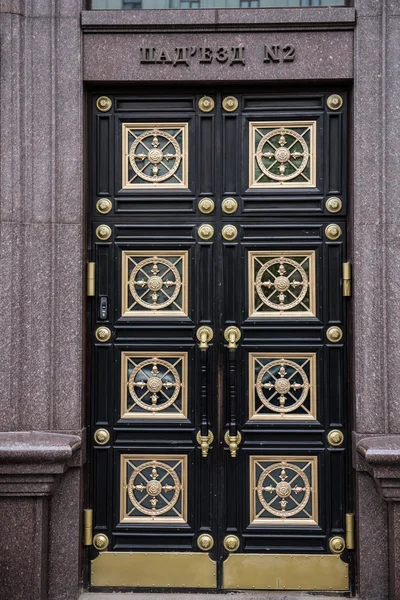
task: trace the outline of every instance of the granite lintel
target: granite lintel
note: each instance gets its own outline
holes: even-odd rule
[[[124,82],[145,84],[163,81],[165,85],[169,83],[218,82],[240,83],[262,81],[284,82],[330,80],[350,81],[354,75],[353,44],[353,31],[294,31],[278,33],[255,31],[245,33],[236,31],[220,32],[216,37],[215,32],[194,31],[173,35],[169,32],[152,32],[143,30],[139,33],[105,33],[101,35],[88,33],[83,36],[83,79],[88,82]],[[198,50],[203,46],[212,48],[225,46],[227,48],[243,45],[245,60],[226,69],[219,62],[214,60],[206,64],[202,63]],[[189,44],[194,53],[182,64],[160,64],[156,61],[150,64],[142,60],[141,47],[163,48],[174,57],[177,47],[188,48]],[[265,44],[291,44],[296,50],[296,62],[281,61],[272,65],[264,62]]]
[[[229,9],[163,10],[145,10],[141,11],[123,10],[103,10],[81,11],[81,23],[83,31],[88,33],[161,31],[165,33],[170,32],[210,31],[214,32],[231,31],[288,31],[319,30],[333,30],[354,29],[356,20],[355,8],[335,7],[323,8],[283,8],[279,9],[267,8],[254,9],[250,10]]]
[[[388,501],[400,501],[400,435],[380,435],[382,436],[365,437],[359,440],[357,446],[357,451],[365,465],[365,469],[374,479],[378,489],[382,496]]]

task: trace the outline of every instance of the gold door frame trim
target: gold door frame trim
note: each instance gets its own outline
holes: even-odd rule
[[[121,454],[120,461],[120,523],[129,523],[139,525],[145,523],[149,523],[157,525],[161,524],[172,523],[176,524],[181,523],[187,523],[187,515],[188,467],[188,459],[187,455],[160,454]],[[182,465],[181,486],[181,517],[161,516],[144,516],[132,517],[128,516],[127,507],[128,479],[126,475],[126,465],[131,460],[135,460],[147,462],[153,461],[181,461]]]
[[[187,552],[101,552],[91,563],[91,585],[95,587],[147,588],[209,588],[213,589],[217,587],[216,576],[216,563],[205,553],[200,551],[195,553]]]
[[[135,190],[140,190],[149,189],[153,190],[170,189],[188,189],[188,122],[162,122],[144,123],[140,122],[134,123],[122,123],[122,189]],[[129,130],[135,128],[145,131],[155,129],[170,129],[177,128],[182,130],[182,149],[181,153],[182,173],[182,183],[173,183],[155,182],[141,183],[135,184],[129,183],[128,177],[129,163]]]
[[[188,250],[176,251],[150,250],[146,251],[142,250],[122,250],[122,264],[121,268],[122,272],[121,283],[121,297],[122,301],[121,312],[121,317],[160,317],[167,318],[188,316]],[[128,301],[129,293],[129,257],[150,257],[152,256],[161,258],[174,257],[180,257],[182,260],[181,289],[182,293],[182,310],[167,310],[163,309],[155,310],[139,310],[135,311],[129,310],[130,305]]]
[[[328,554],[324,555],[318,554],[309,555],[299,554],[271,554],[230,554],[223,564],[223,589],[291,590],[330,591],[347,591],[349,587],[349,565],[342,560],[340,555]]]
[[[249,421],[267,421],[276,420],[280,421],[285,420],[289,421],[310,420],[314,421],[317,420],[317,399],[316,376],[316,353],[290,352],[249,352]],[[287,412],[288,413],[279,413],[257,414],[255,405],[257,393],[256,389],[255,362],[257,358],[269,358],[277,360],[281,358],[288,359],[292,358],[301,359],[310,359],[310,375],[309,380],[310,388],[309,392],[310,396],[310,414],[303,414]]]
[[[305,318],[316,317],[316,287],[315,250],[306,250],[300,249],[298,250],[252,250],[248,251],[248,291],[249,317],[258,319],[261,318],[281,318],[290,319],[295,317]],[[274,310],[256,311],[255,302],[255,259],[258,257],[266,257],[275,258],[280,257],[289,258],[296,256],[308,257],[310,262],[308,278],[309,286],[309,300],[310,306],[308,311],[288,310],[284,311]]]
[[[249,138],[249,189],[274,189],[278,188],[282,189],[293,188],[316,188],[316,121],[249,121],[249,127],[250,131]],[[257,128],[270,128],[272,130],[283,128],[288,129],[294,129],[300,127],[309,128],[310,132],[309,160],[310,168],[310,176],[309,181],[300,182],[282,181],[274,181],[259,183],[255,182],[256,142],[255,134]]]
[[[300,526],[298,525],[309,526],[318,525],[318,515],[319,511],[318,502],[318,457],[314,455],[302,456],[294,455],[290,456],[286,455],[249,455],[250,467],[250,525],[282,527]],[[311,479],[310,483],[311,493],[311,518],[301,518],[263,517],[257,517],[256,506],[257,483],[256,478],[256,463],[265,461],[272,464],[284,462],[289,463],[304,462],[311,463]]]
[[[119,418],[135,420],[133,419],[172,420],[188,420],[188,352],[156,352],[123,351],[121,354],[121,414]],[[182,409],[173,413],[167,413],[162,411],[152,412],[128,410],[128,396],[130,393],[128,387],[128,358],[174,358],[182,360],[181,394],[182,396]]]

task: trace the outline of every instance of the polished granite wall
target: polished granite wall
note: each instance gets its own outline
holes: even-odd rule
[[[173,43],[192,39],[195,35],[248,41],[252,63],[250,69],[213,72],[210,77],[235,81],[350,80],[354,77],[354,243],[353,247],[354,285],[353,305],[354,373],[354,464],[357,483],[358,587],[361,600],[399,599],[399,515],[397,490],[400,437],[400,390],[399,367],[400,323],[396,316],[400,306],[399,262],[400,176],[399,130],[400,66],[400,3],[396,0],[355,0],[356,18],[353,53],[354,10],[341,8],[247,11],[170,13],[167,23],[153,18],[153,32],[131,12],[128,18],[113,12],[82,13],[82,0],[0,0],[0,210],[0,255],[2,359],[0,374],[0,430],[11,433],[0,435],[0,526],[4,536],[0,560],[2,590],[9,600],[76,600],[81,586],[81,551],[82,465],[84,461],[83,418],[84,210],[84,84],[95,81],[169,80],[179,82],[208,79],[211,73],[199,68],[172,68],[173,76],[164,67],[140,72],[131,66],[140,41],[167,31]],[[256,44],[278,37],[295,39],[298,46],[307,51],[297,63],[295,75],[284,64],[269,73],[257,61]],[[318,53],[318,64],[310,59]]]
[[[81,584],[81,476],[82,450],[75,445],[82,436],[82,379],[84,222],[83,99],[80,15],[83,3],[79,0],[0,0],[0,310],[1,332],[0,403],[0,431],[7,432],[43,432],[44,437],[29,433],[22,438],[15,434],[12,440],[0,433],[0,597],[9,600],[72,600],[78,597]]]

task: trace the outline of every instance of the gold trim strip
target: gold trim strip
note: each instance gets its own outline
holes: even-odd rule
[[[342,268],[343,290],[343,296],[348,297],[352,296],[351,295],[351,281],[352,277],[351,272],[351,263],[347,262],[348,263],[343,263]]]
[[[350,550],[354,550],[355,546],[355,517],[354,513],[347,513],[345,518],[346,524],[346,548]]]
[[[146,552],[103,552],[91,562],[91,585],[97,587],[142,587],[195,588],[216,588],[216,565],[207,554],[201,552],[195,553],[176,552],[172,553]]]
[[[95,262],[88,262],[87,265],[87,296],[91,297],[95,296]]]
[[[339,555],[313,555],[271,554],[267,555],[251,554],[230,554],[228,558],[223,565],[223,589],[297,590],[328,591],[345,591],[349,589],[349,570],[348,565],[342,561]]]
[[[93,533],[92,534],[93,526],[93,509],[84,509],[83,514],[83,546],[91,546]]]

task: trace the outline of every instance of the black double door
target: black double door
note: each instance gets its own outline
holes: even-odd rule
[[[208,89],[199,91],[95,92],[91,97],[89,202],[90,206],[89,261],[95,264],[95,297],[89,298],[90,412],[89,442],[90,506],[94,512],[90,576],[92,587],[349,590],[351,553],[346,549],[345,515],[351,511],[347,463],[348,421],[346,355],[347,329],[342,265],[346,262],[347,151],[346,92],[338,90],[278,91]]]

